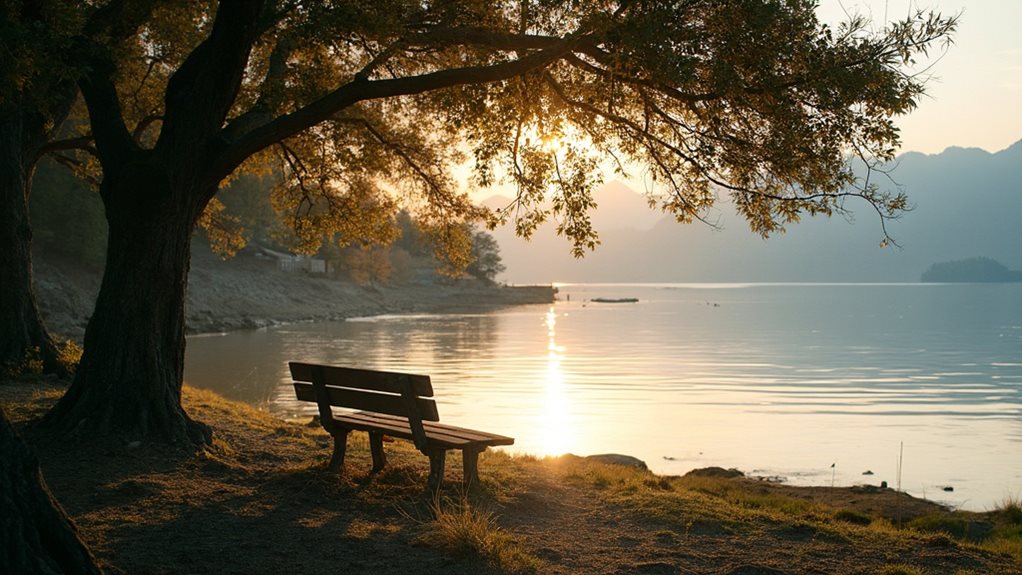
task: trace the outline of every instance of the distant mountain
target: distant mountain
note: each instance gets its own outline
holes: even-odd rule
[[[914,208],[887,228],[901,247],[879,248],[882,232],[878,218],[865,203],[846,205],[856,213],[854,219],[815,217],[787,227],[789,232],[764,240],[749,231],[748,226],[724,200],[710,219],[720,226],[719,230],[703,224],[679,225],[669,216],[649,209],[643,196],[617,181],[596,192],[599,208],[592,217],[603,244],[581,261],[570,257],[568,241],[555,235],[553,223],[540,228],[530,243],[515,237],[511,225],[494,231],[507,269],[503,280],[514,283],[549,282],[726,282],[760,281],[783,282],[913,282],[934,262],[964,259],[981,253],[1015,269],[1022,269],[1022,152],[1022,141],[995,154],[973,148],[950,148],[939,154],[905,153],[891,167],[890,178],[905,189]],[[507,204],[507,199],[491,198],[486,205]]]
[[[1022,271],[1010,270],[998,261],[988,258],[978,257],[934,264],[920,277],[922,282],[1022,282]]]

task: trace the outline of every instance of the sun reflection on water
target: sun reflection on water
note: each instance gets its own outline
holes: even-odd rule
[[[547,329],[547,357],[544,381],[544,400],[540,424],[542,441],[542,455],[558,455],[567,452],[572,442],[573,431],[562,363],[565,348],[557,345],[556,338],[557,313],[551,306],[545,316],[544,324]]]

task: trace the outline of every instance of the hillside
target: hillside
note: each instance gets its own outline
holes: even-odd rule
[[[339,319],[388,313],[458,311],[473,311],[511,305],[552,302],[554,293],[550,285],[513,288],[487,285],[475,280],[467,279],[446,283],[409,281],[376,286],[362,286],[338,279],[279,271],[275,262],[254,257],[253,250],[244,250],[232,259],[224,260],[214,255],[202,242],[194,242],[186,307],[187,332],[194,334],[253,328],[304,321]],[[47,327],[57,335],[81,340],[99,288],[102,271],[96,266],[37,250],[34,269],[37,298]]]
[[[1010,270],[998,261],[988,258],[976,257],[962,260],[932,264],[921,276],[921,282],[973,282],[1022,282],[1022,271]]]

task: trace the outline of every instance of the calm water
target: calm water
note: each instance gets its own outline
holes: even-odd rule
[[[263,406],[281,416],[312,415],[316,406],[294,402],[286,361],[299,360],[431,374],[443,421],[515,436],[514,451],[539,454],[620,452],[640,457],[659,473],[680,474],[700,466],[736,467],[757,475],[780,476],[795,484],[838,485],[887,482],[896,488],[899,454],[903,448],[901,486],[913,494],[977,510],[988,509],[1008,496],[1022,496],[1022,284],[976,285],[561,285],[561,300],[552,306],[524,306],[486,314],[389,316],[189,338],[185,381]],[[595,297],[637,297],[639,304],[603,304],[587,301]]]

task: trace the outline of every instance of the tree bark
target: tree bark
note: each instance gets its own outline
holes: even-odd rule
[[[44,419],[42,424],[87,437],[109,435],[126,440],[152,440],[192,446],[210,442],[210,428],[189,418],[180,404],[185,349],[184,320],[185,291],[190,258],[190,242],[198,215],[212,193],[196,193],[187,186],[176,185],[161,163],[151,160],[132,163],[115,173],[106,175],[102,188],[109,228],[106,266],[96,306],[85,333],[85,351],[71,387]]]
[[[49,491],[40,471],[37,459],[13,429],[4,412],[0,408],[0,508],[4,509],[0,517],[0,572],[31,574],[41,573],[100,574],[100,570],[88,549],[79,537],[73,524]]]
[[[57,360],[57,348],[42,322],[32,287],[31,231],[28,206],[31,177],[34,170],[35,161],[28,149],[33,138],[20,112],[0,119],[0,206],[5,206],[0,212],[0,268],[3,272],[3,296],[0,300],[0,366],[19,364],[33,349],[37,349],[43,361],[44,372],[67,376],[65,367]]]
[[[259,30],[257,24],[263,2],[254,0],[221,0],[209,36],[193,50],[168,81],[160,136],[152,149],[142,148],[127,129],[114,80],[117,65],[109,46],[97,45],[78,84],[90,114],[90,124],[103,170],[102,196],[109,230],[106,265],[95,309],[86,329],[84,354],[70,388],[43,420],[41,424],[86,437],[109,435],[128,440],[152,440],[196,447],[211,442],[211,428],[189,418],[180,404],[185,346],[184,306],[192,234],[199,217],[227,173],[217,173],[210,166],[224,146],[221,130],[241,85],[251,49]]]

